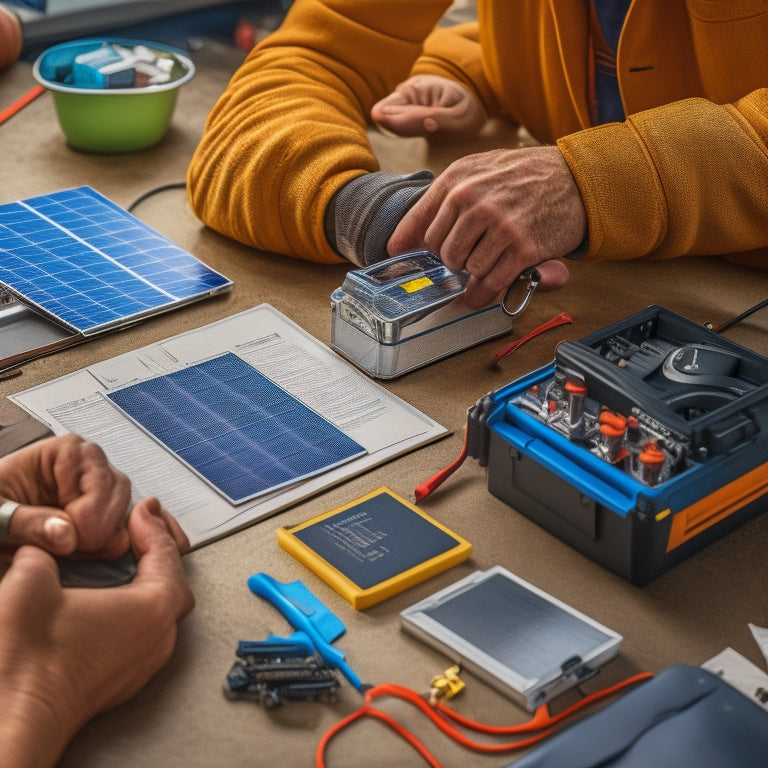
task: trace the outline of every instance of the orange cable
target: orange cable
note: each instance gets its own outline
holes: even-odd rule
[[[40,84],[36,85],[21,97],[11,104],[11,105],[0,112],[0,124],[1,124],[16,114],[24,107],[40,95],[45,92],[45,88]]]
[[[547,706],[543,705],[537,709],[533,718],[526,723],[518,724],[511,726],[493,726],[481,724],[464,717],[442,703],[437,701],[436,708],[441,714],[453,720],[466,728],[489,734],[505,735],[532,731],[559,724],[562,720],[579,710],[591,704],[615,693],[626,687],[653,677],[653,673],[643,672],[625,679],[616,684],[600,690],[586,696],[556,715],[550,715]]]
[[[370,700],[366,692],[366,700],[365,704],[330,728],[323,736],[316,749],[315,756],[315,762],[316,768],[325,768],[324,756],[328,745],[333,738],[345,728],[362,717],[369,715],[383,722],[414,747],[432,768],[441,768],[440,764],[419,740],[390,716],[385,713],[370,706]]]
[[[591,694],[567,708],[557,715],[550,715],[548,705],[541,705],[529,722],[508,726],[495,726],[478,723],[462,716],[439,702],[433,706],[413,691],[403,686],[389,683],[376,686],[366,691],[364,706],[342,720],[326,732],[318,745],[315,755],[315,768],[325,768],[325,751],[330,741],[350,724],[364,716],[369,715],[383,722],[414,747],[432,768],[440,768],[440,764],[418,739],[389,715],[373,707],[370,702],[377,696],[389,695],[402,699],[418,708],[444,733],[460,745],[477,752],[494,753],[510,751],[529,747],[552,735],[562,720],[577,711],[624,688],[652,677],[652,673],[639,673],[614,685]],[[478,742],[467,737],[453,726],[450,719],[468,729],[487,734],[506,735],[539,732],[516,741],[492,744]]]

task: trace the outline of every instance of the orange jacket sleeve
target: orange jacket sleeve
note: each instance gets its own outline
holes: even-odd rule
[[[408,76],[426,38],[450,4],[450,0],[422,0],[418,2],[360,2],[356,0],[296,0],[281,27],[250,52],[209,115],[204,133],[190,164],[187,179],[191,206],[200,219],[213,229],[260,249],[327,263],[340,261],[323,234],[324,211],[335,191],[351,178],[379,168],[366,134],[370,107]],[[408,25],[402,25],[402,15],[391,10],[399,5],[408,16]]]
[[[682,255],[725,255],[765,248],[768,238],[763,222],[768,206],[768,187],[760,180],[768,178],[768,155],[766,149],[768,90],[758,90],[731,105],[717,105],[702,98],[692,98],[633,114],[623,123],[615,123],[578,132],[561,139],[557,142],[579,186],[587,210],[589,225],[589,247],[585,258],[620,260],[640,257],[667,258]],[[744,258],[746,262],[760,263],[760,259]]]

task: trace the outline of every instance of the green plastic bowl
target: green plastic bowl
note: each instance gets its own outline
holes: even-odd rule
[[[33,75],[38,82],[51,92],[59,124],[69,144],[76,149],[97,153],[113,154],[137,151],[157,144],[167,134],[180,86],[193,77],[195,70],[193,63],[183,52],[165,45],[140,40],[108,39],[99,38],[73,41],[50,47],[38,57],[33,66]],[[107,42],[127,46],[143,45],[151,49],[172,55],[176,62],[173,79],[165,83],[141,87],[117,88],[77,87],[58,80],[53,75],[67,69],[77,55],[97,49]]]

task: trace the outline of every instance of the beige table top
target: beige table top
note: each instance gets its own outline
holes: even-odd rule
[[[641,670],[656,671],[677,662],[700,664],[729,645],[764,667],[746,624],[768,625],[768,581],[764,576],[768,518],[756,519],[643,588],[632,586],[578,553],[488,493],[484,471],[470,461],[422,507],[474,543],[472,560],[363,612],[357,612],[275,544],[275,527],[301,521],[385,484],[404,496],[458,455],[467,409],[482,395],[551,360],[557,340],[581,337],[648,305],[658,303],[700,322],[726,320],[766,296],[768,274],[705,258],[665,263],[573,264],[571,281],[559,293],[537,296],[515,327],[519,336],[564,310],[575,322],[529,343],[493,371],[488,364],[499,343],[491,342],[386,384],[387,388],[452,430],[451,436],[350,481],[227,538],[197,550],[184,558],[198,606],[181,627],[177,650],[170,664],[131,702],[87,725],[63,758],[63,766],[89,767],[310,765],[321,734],[360,704],[360,696],[344,682],[337,704],[293,703],[271,713],[254,703],[226,701],[220,690],[238,641],[290,631],[280,614],[248,592],[246,578],[261,570],[282,581],[303,580],[347,625],[347,634],[337,643],[361,678],[372,683],[397,682],[425,692],[432,677],[450,665],[446,658],[400,631],[398,614],[404,607],[471,572],[500,564],[625,636],[621,654],[584,688],[590,691]],[[6,395],[92,363],[268,301],[322,341],[328,342],[330,325],[329,294],[343,279],[344,268],[314,265],[251,250],[205,229],[189,211],[183,190],[159,193],[135,209],[137,216],[235,281],[234,292],[24,366],[21,376],[0,382],[0,394]],[[201,132],[205,116],[242,55],[210,40],[194,55],[199,74],[181,90],[170,133],[159,146],[133,155],[105,157],[69,149],[59,131],[50,94],[43,95],[0,128],[3,150],[0,203],[87,183],[125,207],[150,188],[184,179],[185,167]],[[420,764],[414,753],[379,723],[359,723],[330,745],[329,766],[387,766]],[[463,147],[430,147],[423,139],[397,140],[376,134],[372,137],[385,170],[407,171],[426,166],[438,171],[456,154],[518,139],[498,129]],[[505,765],[513,756],[480,757],[452,745],[409,707],[393,701],[382,705],[414,729],[445,765]],[[527,713],[467,673],[467,689],[452,704],[463,713],[483,721],[501,723],[524,721]],[[30,66],[20,63],[0,74],[0,105],[5,106],[33,85]],[[727,336],[768,355],[764,315],[736,326]]]

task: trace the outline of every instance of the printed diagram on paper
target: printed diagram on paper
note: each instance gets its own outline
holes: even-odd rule
[[[172,511],[195,546],[220,537],[307,498],[317,492],[447,434],[447,429],[379,386],[271,306],[263,304],[239,314],[97,364],[11,396],[11,400],[47,424],[55,433],[74,432],[103,446],[111,462],[131,478],[135,497],[157,496],[165,507]],[[111,401],[119,392],[159,377],[170,377],[230,353],[253,368],[260,380],[265,378],[326,424],[320,432],[310,430],[310,434],[341,433],[346,445],[334,460],[327,459],[327,470],[317,463],[315,474],[295,471],[295,479],[249,500],[234,504],[197,470],[153,436]],[[187,427],[192,421],[191,414],[184,422]]]

